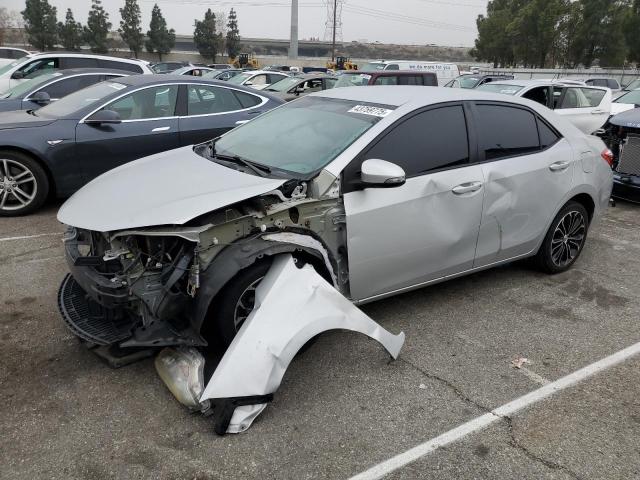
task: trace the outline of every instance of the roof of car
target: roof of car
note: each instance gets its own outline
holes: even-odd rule
[[[58,73],[63,76],[67,76],[83,74],[113,74],[124,75],[128,76],[133,74],[133,72],[129,71],[105,68],[74,68],[72,69],[67,69],[55,70],[51,73]]]
[[[348,75],[359,74],[363,74],[375,76],[395,76],[402,75],[400,76],[409,75],[422,75],[426,74],[431,75],[436,75],[436,72],[429,72],[422,70],[378,70],[374,71],[358,70],[351,70],[347,71],[341,71],[340,75],[350,74]]]
[[[73,52],[56,51],[52,52],[41,52],[28,54],[30,58],[33,58],[45,56],[72,57],[80,57],[87,58],[85,57],[94,58],[92,57],[116,61],[121,61],[126,63],[139,64],[147,64],[149,63],[139,59],[132,59],[120,57],[116,57],[108,55],[88,54],[77,52]]]

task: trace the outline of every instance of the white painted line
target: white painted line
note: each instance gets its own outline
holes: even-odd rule
[[[389,459],[353,477],[349,480],[376,480],[417,460],[442,447],[457,441],[469,435],[480,431],[491,424],[520,411],[592,376],[616,365],[640,353],[640,342],[639,342],[546,385],[470,421]]]
[[[523,366],[519,368],[519,372],[520,371],[532,380],[537,383],[543,385],[549,384],[551,382],[550,381],[538,374],[527,368]]]
[[[62,232],[56,232],[54,233],[46,233],[34,235],[22,236],[10,237],[0,238],[0,242],[13,241],[30,239],[48,236],[58,236],[62,237]]]

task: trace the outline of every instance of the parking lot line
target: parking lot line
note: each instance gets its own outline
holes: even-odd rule
[[[628,347],[531,392],[516,399],[470,421],[376,465],[369,469],[350,478],[350,480],[376,480],[413,462],[429,454],[442,447],[457,441],[473,433],[479,432],[491,424],[514,414],[558,392],[570,387],[620,363],[640,353],[640,342]]]
[[[53,232],[51,233],[46,233],[33,235],[21,236],[10,237],[0,238],[0,242],[13,241],[30,239],[49,236],[59,236],[63,237],[61,232]]]

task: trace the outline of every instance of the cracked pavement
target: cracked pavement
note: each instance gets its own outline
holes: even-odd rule
[[[112,371],[77,343],[57,315],[56,290],[66,271],[59,236],[53,235],[0,242],[0,325],[0,401],[0,478],[97,479],[109,478],[172,479],[345,479],[542,386],[640,340],[640,261],[640,207],[620,202],[592,230],[583,255],[571,271],[555,276],[542,275],[520,262],[363,306],[364,311],[392,332],[405,331],[407,339],[398,361],[391,363],[379,345],[356,333],[330,332],[293,362],[274,401],[244,435],[216,437],[210,419],[189,413],[172,398],[148,360]],[[621,479],[640,478],[640,358],[634,358],[428,455],[388,476],[394,479]],[[28,218],[0,219],[0,238],[62,232],[54,217],[58,205]],[[526,371],[510,364],[517,357],[527,358]]]

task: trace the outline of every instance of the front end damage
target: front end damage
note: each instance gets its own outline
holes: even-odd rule
[[[640,113],[633,109],[610,118],[599,134],[614,156],[613,160],[614,180],[612,196],[619,199],[640,203]]]

